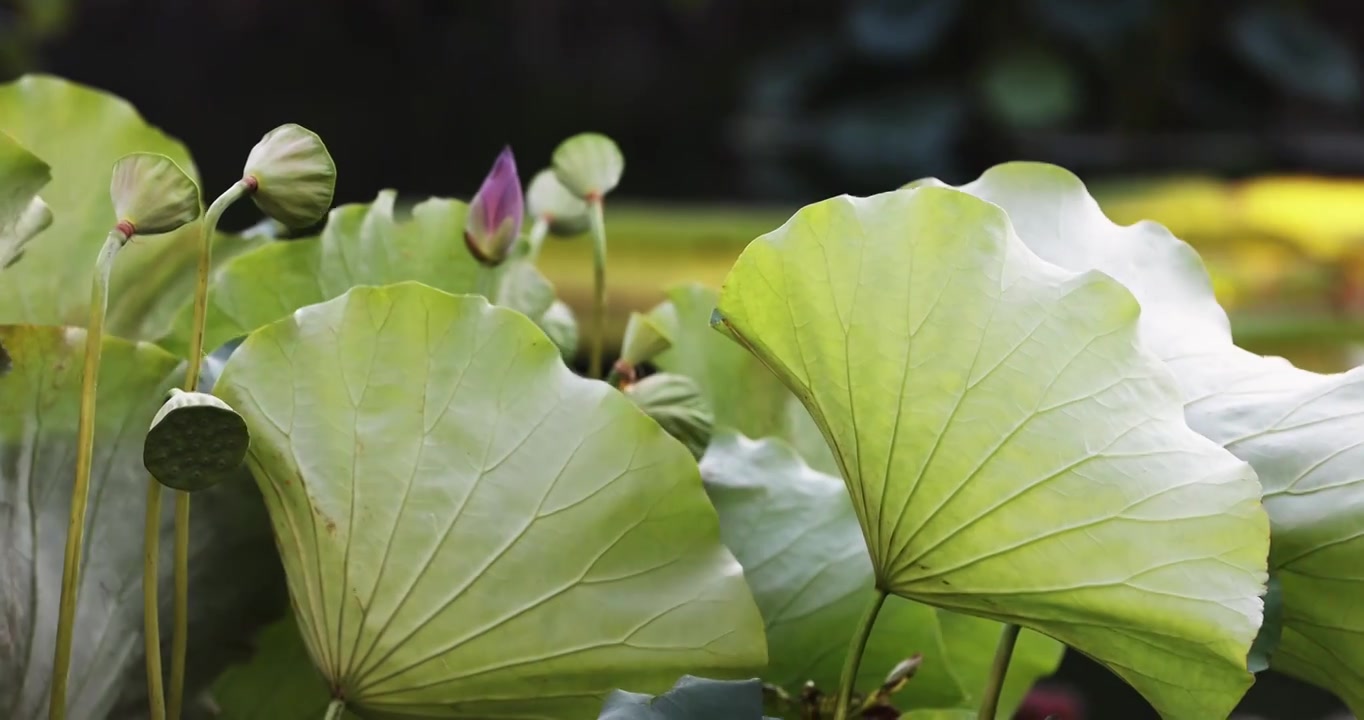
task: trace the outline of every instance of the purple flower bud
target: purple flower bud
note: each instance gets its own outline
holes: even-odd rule
[[[524,213],[524,200],[511,147],[504,147],[482,185],[469,204],[465,232],[466,245],[477,260],[485,265],[496,266],[506,258],[520,234]]]

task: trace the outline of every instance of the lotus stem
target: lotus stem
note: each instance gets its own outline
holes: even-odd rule
[[[188,637],[188,566],[190,514],[191,509],[189,493],[176,490],[175,497],[173,637],[168,711],[170,720],[179,720],[183,704],[183,693]],[[244,179],[234,184],[211,204],[205,213],[200,234],[200,250],[195,291],[193,320],[188,351],[188,365],[184,386],[185,391],[197,390],[204,349],[206,326],[209,275],[213,234],[223,212],[233,203],[250,193],[255,187],[254,182]]]
[[[985,689],[982,695],[981,706],[978,715],[978,720],[995,720],[998,705],[1007,672],[1020,630],[1020,626],[1015,624],[1005,624],[1002,631]]]
[[[159,542],[161,507],[161,485],[155,478],[148,476],[145,509],[143,587],[144,601],[144,638],[150,720],[164,720],[166,712],[160,646],[158,594],[159,570]]]
[[[548,233],[549,227],[549,222],[542,217],[537,219],[531,228],[527,237],[527,242],[528,248],[527,255],[527,259],[533,264],[537,262],[541,248]]]
[[[335,698],[329,703],[323,720],[339,720],[343,717],[345,706],[345,701],[339,698]]]
[[[49,720],[65,720],[66,696],[71,659],[75,614],[79,589],[85,518],[87,508],[92,464],[96,400],[104,320],[107,304],[109,283],[116,253],[130,239],[120,226],[108,234],[96,262],[86,336],[79,411],[76,472],[73,487],[65,549],[56,643],[50,692]]]
[[[842,672],[834,712],[834,720],[846,720],[849,710],[861,660],[877,617],[887,597],[887,592],[877,588],[873,597],[862,617],[851,641]]]
[[[593,242],[594,276],[594,327],[589,366],[589,377],[596,379],[602,378],[602,357],[605,332],[606,300],[606,261],[607,245],[604,218],[603,199],[599,196],[594,196],[588,199],[590,207],[590,226]]]

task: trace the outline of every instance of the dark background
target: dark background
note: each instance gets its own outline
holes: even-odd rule
[[[0,12],[0,80],[33,71],[52,73],[114,92],[191,148],[207,187],[225,187],[237,178],[245,153],[265,131],[283,122],[299,122],[324,136],[340,168],[337,203],[369,201],[380,188],[393,187],[411,195],[472,195],[501,145],[513,144],[526,177],[543,165],[560,139],[585,129],[606,132],[619,141],[630,163],[619,196],[680,201],[795,204],[843,192],[869,193],[927,175],[962,183],[998,161],[1031,158],[1063,164],[1086,178],[1200,172],[1229,178],[1267,172],[1364,175],[1360,52],[1364,37],[1364,4],[1354,0],[1308,2],[1144,0],[506,0],[5,0]],[[1080,657],[1071,656],[1059,675],[1087,695],[1091,718],[1131,720],[1155,717],[1125,685]],[[1259,716],[1297,720],[1320,718],[1338,706],[1321,692],[1271,675],[1262,678],[1243,706]]]

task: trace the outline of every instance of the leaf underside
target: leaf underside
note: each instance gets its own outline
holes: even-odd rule
[[[470,296],[451,296],[417,283],[359,288],[255,332],[230,359],[215,391],[246,417],[253,439],[248,461],[269,507],[305,642],[318,669],[367,717],[591,717],[614,687],[661,691],[685,671],[729,678],[750,673],[766,663],[761,620],[736,562],[719,541],[718,525],[689,452],[604,383],[579,379],[564,366],[553,344],[523,316]]]
[[[836,691],[849,640],[874,589],[872,568],[855,514],[842,481],[809,468],[788,446],[776,439],[751,440],[730,432],[716,437],[701,465],[703,479],[720,516],[723,539],[746,569],[746,577],[766,620],[770,662],[763,678],[795,692],[808,680],[829,694]],[[1002,626],[997,622],[941,610],[898,597],[887,598],[862,657],[856,690],[873,693],[896,664],[914,654],[923,654],[923,663],[907,686],[893,696],[897,707],[916,710],[977,707]],[[998,716],[1007,720],[1035,680],[1054,672],[1065,649],[1053,639],[1024,630],[1012,660]]]
[[[1099,273],[1072,274],[1040,259],[1023,245],[1000,209],[956,190],[922,187],[865,198],[841,197],[806,207],[784,226],[750,244],[727,279],[718,307],[725,330],[771,368],[806,405],[838,458],[881,588],[925,603],[1037,629],[1097,659],[1141,691],[1166,718],[1200,718],[1226,716],[1252,681],[1245,660],[1261,619],[1269,527],[1251,468],[1187,427],[1176,387],[1163,364],[1143,350],[1137,331],[1138,305],[1123,287]]]
[[[1179,382],[1189,425],[1253,466],[1264,489],[1264,502],[1272,523],[1271,567],[1282,588],[1282,638],[1272,656],[1271,667],[1334,691],[1359,715],[1364,711],[1364,546],[1364,410],[1364,367],[1329,376],[1299,369],[1282,359],[1255,355],[1234,346],[1226,314],[1216,302],[1207,272],[1195,251],[1157,223],[1144,222],[1122,227],[1109,221],[1077,177],[1058,167],[1033,163],[1011,163],[994,168],[961,189],[996,204],[1008,212],[1024,242],[1041,257],[1073,270],[1099,269],[1125,284],[1142,304],[1141,331],[1149,347],[1168,364]]]

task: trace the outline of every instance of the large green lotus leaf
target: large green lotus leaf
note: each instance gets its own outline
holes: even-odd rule
[[[1253,470],[1186,426],[1177,389],[1165,366],[1143,349],[1137,329],[1138,305],[1122,286],[1100,273],[1071,273],[1042,260],[1022,245],[1001,209],[954,189],[920,188],[861,198],[841,197],[806,207],[785,225],[748,245],[726,281],[718,307],[724,328],[778,374],[810,410],[837,456],[882,589],[922,602],[1037,629],[1097,659],[1142,692],[1166,718],[1225,717],[1252,681],[1245,659],[1261,622],[1269,529]]]
[[[0,87],[0,132],[6,133],[52,166],[52,181],[42,194],[53,216],[52,225],[30,244],[22,262],[0,272],[0,323],[84,326],[96,256],[116,220],[108,191],[114,161],[130,152],[149,152],[167,155],[197,182],[197,170],[182,144],[146,123],[128,102],[93,89],[50,76],[28,75]],[[134,339],[152,339],[164,333],[174,312],[192,295],[198,252],[198,221],[170,234],[137,238],[120,252],[114,271],[105,329],[108,334]],[[252,244],[230,236],[219,236],[215,245],[214,262],[222,261]]]
[[[473,296],[451,296],[415,282],[379,288],[360,287],[255,332],[235,351],[215,390],[246,418],[253,434],[248,463],[266,498],[306,644],[329,685],[367,716],[590,718],[613,687],[660,691],[686,670],[721,676],[748,673],[766,663],[762,622],[736,561],[719,541],[718,523],[691,455],[615,390],[571,374],[550,341],[526,317]]]
[[[809,679],[828,693],[836,690],[848,645],[874,588],[872,565],[848,495],[840,479],[811,469],[784,443],[776,439],[752,440],[731,432],[717,435],[701,464],[702,477],[720,516],[722,538],[745,567],[747,579],[767,623],[769,666],[763,678],[794,690]],[[983,690],[1002,626],[990,620],[944,611],[897,597],[889,597],[881,610],[862,658],[856,689],[868,694],[875,690],[897,663],[918,652],[924,656],[923,664],[894,701],[901,709],[975,708],[979,691]],[[1065,648],[1058,642],[1029,630],[1021,634],[999,710],[1006,720],[1034,682],[1056,670]]]
[[[214,348],[290,314],[302,307],[338,297],[354,286],[416,281],[450,292],[482,294],[536,319],[544,315],[554,300],[553,289],[522,251],[494,270],[474,260],[462,241],[467,206],[460,201],[432,198],[414,206],[411,218],[401,221],[394,218],[395,191],[385,190],[370,204],[352,204],[333,209],[320,237],[281,243],[273,243],[235,258],[214,276],[208,311],[205,347]],[[192,307],[184,306],[166,343],[171,348],[185,347],[192,322]]]
[[[750,437],[778,436],[788,440],[813,467],[828,473],[837,473],[837,467],[832,455],[809,414],[785,386],[753,356],[715,332],[709,324],[719,295],[713,290],[694,283],[670,290],[666,301],[651,313],[672,344],[672,348],[656,358],[655,364],[663,370],[691,377],[702,388],[714,411],[716,426],[733,428]]]
[[[1032,163],[1011,163],[994,168],[961,189],[1003,207],[1023,240],[1037,255],[1074,270],[1097,269],[1125,284],[1142,304],[1141,329],[1144,340],[1174,371],[1185,397],[1189,425],[1253,465],[1264,488],[1264,503],[1272,522],[1273,539],[1270,566],[1281,582],[1283,596],[1282,639],[1270,662],[1273,668],[1331,689],[1346,700],[1356,714],[1364,714],[1364,532],[1364,376],[1364,368],[1327,376],[1299,369],[1279,358],[1262,357],[1233,346],[1227,316],[1215,301],[1208,276],[1195,251],[1161,226],[1148,221],[1121,227],[1108,220],[1078,178],[1059,167]]]
[[[46,717],[74,463],[84,332],[78,329],[0,325],[0,451],[0,574],[0,717],[15,720]],[[146,714],[142,627],[143,510],[148,479],[142,464],[142,438],[164,395],[183,371],[177,360],[154,346],[106,338],[97,403],[95,450],[82,579],[77,610],[68,713],[74,718],[129,717],[122,711],[133,707]],[[189,686],[192,692],[218,672],[225,661],[223,648],[252,621],[280,571],[270,551],[269,525],[252,485],[225,485],[195,496],[191,594],[195,600],[191,628],[192,663]],[[172,504],[164,503],[161,576],[163,613],[170,617]]]
[[[0,270],[10,266],[21,257],[29,240],[52,222],[50,210],[36,194],[51,179],[49,166],[7,135],[0,132]]]

